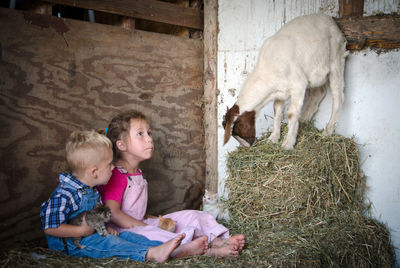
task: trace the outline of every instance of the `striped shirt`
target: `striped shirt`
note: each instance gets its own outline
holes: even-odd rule
[[[65,223],[69,220],[69,216],[73,213],[78,210],[81,202],[82,195],[82,191],[79,190],[90,187],[81,182],[70,173],[66,174],[62,172],[59,177],[60,183],[47,201],[42,204],[40,213],[42,224],[42,229],[44,230],[50,228],[57,228],[60,224]]]

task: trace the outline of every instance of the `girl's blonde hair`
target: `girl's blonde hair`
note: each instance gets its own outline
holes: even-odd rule
[[[67,163],[72,172],[76,173],[80,173],[84,171],[91,166],[100,163],[106,155],[106,149],[111,149],[112,145],[111,141],[104,135],[98,133],[94,131],[75,131],[71,133],[71,134],[67,142],[66,147],[66,155]]]
[[[107,137],[111,140],[113,147],[114,162],[120,159],[120,152],[117,147],[116,144],[117,141],[123,139],[125,134],[129,132],[130,128],[130,124],[131,120],[142,120],[148,122],[146,116],[142,113],[138,111],[134,110],[128,110],[121,113],[114,117],[111,121],[108,127]]]

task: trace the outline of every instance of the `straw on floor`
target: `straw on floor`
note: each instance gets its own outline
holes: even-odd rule
[[[229,177],[227,181],[229,192],[229,200],[224,201],[230,210],[232,220],[225,224],[233,234],[242,233],[246,235],[246,246],[238,259],[224,258],[213,258],[202,256],[170,260],[167,264],[145,263],[114,258],[93,260],[93,259],[70,257],[50,251],[43,247],[22,247],[5,252],[2,256],[1,267],[161,267],[326,267],[393,267],[395,260],[394,251],[387,228],[382,224],[369,216],[369,204],[363,200],[366,189],[365,178],[360,169],[357,145],[353,139],[335,135],[326,137],[310,124],[300,126],[297,142],[294,151],[283,151],[278,144],[267,143],[267,135],[260,138],[252,148],[239,148],[228,156]],[[283,137],[288,129],[283,125]]]

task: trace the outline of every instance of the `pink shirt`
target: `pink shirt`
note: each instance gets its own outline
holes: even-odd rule
[[[117,168],[113,168],[112,175],[109,181],[106,185],[100,186],[97,188],[101,196],[102,200],[103,204],[104,203],[109,200],[113,200],[117,202],[121,205],[122,205],[122,199],[128,183],[127,181],[127,177],[126,175],[121,173]],[[139,169],[136,174],[127,174],[133,176],[142,175],[141,171]]]

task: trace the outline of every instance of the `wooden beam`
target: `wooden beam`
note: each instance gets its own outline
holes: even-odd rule
[[[203,33],[204,37],[204,75],[203,80],[204,94],[203,98],[204,110],[204,119],[203,119],[205,135],[206,170],[206,175],[205,188],[210,191],[217,192],[218,184],[218,175],[217,166],[218,168],[217,141],[218,136],[217,132],[217,76],[217,0],[205,0],[204,3],[204,29]]]
[[[347,17],[352,16],[363,16],[364,0],[339,0],[339,18]]]
[[[343,32],[348,42],[347,47],[350,50],[361,50],[368,47],[378,49],[391,49],[400,48],[400,15],[377,15],[379,16],[357,17],[340,18],[335,20]]]
[[[130,17],[147,20],[154,21],[196,29],[203,29],[203,13],[200,9],[181,6],[176,4],[154,0],[134,0],[136,1],[128,0],[84,0],[42,0],[51,3],[77,7],[85,9],[89,9]]]

